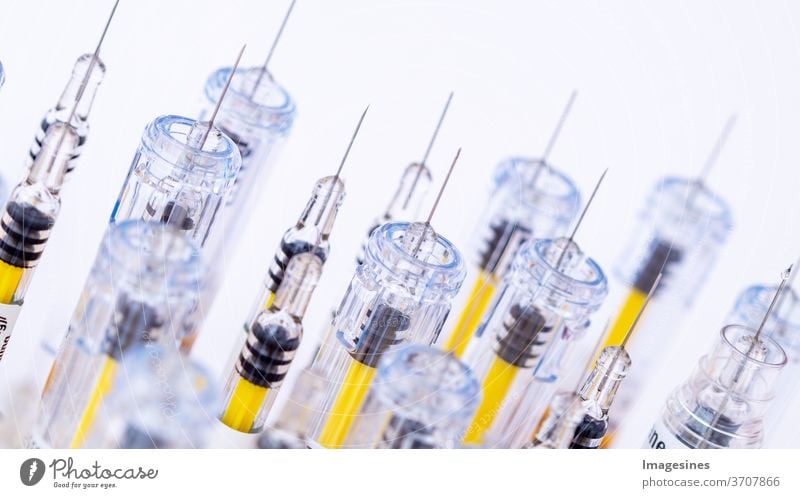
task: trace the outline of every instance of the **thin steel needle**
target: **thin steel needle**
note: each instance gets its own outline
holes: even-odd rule
[[[259,75],[254,84],[250,97],[251,100],[254,96],[264,76],[268,71],[268,66],[276,48],[295,5],[296,0],[292,0],[292,1],[284,17],[277,33],[270,48],[267,56],[263,64],[260,69]]]
[[[452,161],[446,176],[440,188],[436,198],[432,206],[424,225],[423,232],[418,241],[412,253],[412,256],[417,257],[416,256],[427,233],[427,232],[431,227],[431,221],[435,213],[456,164],[460,156],[462,148],[459,148],[456,153]]]
[[[99,53],[107,33],[120,1],[116,0],[102,31],[100,38],[97,44],[88,68],[83,78],[76,94],[76,97],[61,134],[54,150],[59,151],[63,145],[68,129],[71,124],[86,88],[89,80],[99,58]],[[51,157],[47,170],[50,170],[55,162],[57,154]]]
[[[428,158],[444,120],[455,92],[451,91],[444,107],[440,115],[436,126],[427,147],[421,162],[405,200],[404,201],[402,208],[406,209],[417,186],[418,182],[427,163]]]
[[[552,173],[552,169],[548,161],[549,156],[553,149],[574,103],[577,97],[577,90],[573,90],[565,106],[547,143],[543,153],[539,160],[541,165],[547,168],[550,173]],[[536,185],[541,174],[542,168],[538,167],[531,182],[532,185]]]
[[[601,185],[608,171],[607,167],[598,180],[571,233],[566,244],[562,250],[555,266],[556,269],[559,269],[567,250],[572,244],[575,236],[579,228]]]
[[[204,133],[203,137],[200,143],[200,149],[202,150],[209,135],[213,127],[222,103],[227,92],[241,60],[243,54],[247,45],[245,43],[241,48],[234,64],[216,103],[215,107],[208,122],[208,126]]]
[[[327,192],[325,197],[322,203],[322,207],[319,211],[315,222],[315,226],[319,224],[323,215],[326,211],[328,203],[329,203],[333,193],[339,182],[340,175],[346,162],[352,147],[361,128],[370,106],[368,104],[362,113],[362,114],[353,133],[333,179],[331,187]]]

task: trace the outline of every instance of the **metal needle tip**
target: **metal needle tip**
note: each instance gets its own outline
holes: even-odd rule
[[[290,16],[295,6],[296,0],[292,0],[292,1],[284,17],[263,64],[260,69],[259,75],[254,84],[250,97],[252,100],[264,76],[268,71],[268,66],[289,19]]]
[[[554,268],[559,269],[567,250],[571,245],[578,230],[582,223],[584,218],[594,199],[608,171],[608,168],[606,168],[596,183],[592,192],[573,229],[569,236],[568,240],[561,252],[561,253]]]
[[[783,290],[791,276],[793,265],[792,265],[781,273],[781,281],[779,286],[774,295],[758,329],[753,339],[754,344],[757,340],[758,342],[759,337],[775,306],[778,299],[781,295]]]
[[[237,70],[244,52],[246,48],[247,44],[243,44],[238,54],[235,62],[219,96],[214,109],[208,122],[208,126],[200,143],[200,149],[202,150],[209,135],[214,125],[218,113],[221,107],[221,105],[233,79]]]
[[[656,290],[660,283],[664,273],[659,273],[648,293],[647,296],[637,314],[633,322],[629,328],[620,346],[621,350],[625,348],[628,341],[636,327],[643,313],[649,304]]]

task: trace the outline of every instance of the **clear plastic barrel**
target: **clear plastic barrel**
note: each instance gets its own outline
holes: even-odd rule
[[[435,448],[459,448],[465,430],[474,413],[480,398],[480,387],[469,368],[452,355],[429,346],[410,345],[385,355],[379,366],[374,383],[347,439],[345,445],[350,448],[426,449]]]
[[[599,308],[608,293],[607,280],[598,264],[565,238],[553,240],[540,240],[526,243],[517,254],[496,303],[479,330],[478,336],[467,349],[464,358],[482,384],[483,400],[464,438],[465,444],[508,448],[520,437],[520,444],[529,439],[560,378],[573,343],[584,335],[592,316]]]
[[[123,367],[127,375],[117,376],[106,397],[102,416],[97,419],[86,439],[84,447],[91,448],[153,449],[204,448],[211,439],[211,433],[216,423],[215,413],[218,409],[218,388],[206,369],[188,358],[175,355],[156,344],[146,344],[133,349],[125,357]]]
[[[157,118],[146,127],[127,177],[111,215],[111,223],[129,219],[152,220],[171,225],[186,233],[201,247],[205,245],[217,227],[225,224],[219,220],[224,216],[223,202],[232,188],[241,164],[241,157],[234,141],[215,128],[209,131],[208,124],[177,116],[162,116]]]
[[[323,345],[314,361],[314,368],[328,379],[325,403],[312,428],[312,439],[323,446],[341,447],[374,377],[378,363],[383,355],[405,343],[432,344],[436,339],[450,310],[451,301],[463,282],[465,271],[461,256],[453,244],[423,223],[390,223],[382,226],[373,233],[367,246],[365,262],[358,267],[334,318],[335,337]]]
[[[174,228],[156,223],[131,220],[109,226],[69,326],[43,390],[41,406],[34,434],[34,444],[41,447],[65,448],[81,446],[127,351],[140,344],[159,344],[167,354],[177,354],[177,341],[202,318],[197,312],[197,304],[202,287],[204,271],[197,246]]]
[[[780,345],[771,338],[763,335],[758,337],[755,329],[738,325],[728,325],[722,329],[719,340],[710,353],[702,357],[691,376],[668,397],[661,419],[653,426],[644,447],[663,449],[678,448],[757,448],[761,446],[764,433],[764,416],[774,396],[775,387],[781,371],[787,361],[786,355]]]
[[[445,345],[446,349],[454,351],[459,357],[463,353],[493,301],[497,298],[497,289],[519,247],[528,239],[545,239],[559,236],[566,232],[581,206],[580,194],[574,182],[564,174],[538,159],[515,157],[502,162],[497,167],[489,202],[477,226],[476,238],[472,245],[477,248],[475,275],[470,277],[475,279],[466,303],[460,313]]]

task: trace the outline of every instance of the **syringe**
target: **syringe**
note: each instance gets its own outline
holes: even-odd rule
[[[414,162],[407,166],[401,178],[396,190],[383,214],[374,220],[367,232],[367,238],[363,243],[357,259],[357,264],[361,264],[364,260],[364,254],[369,237],[373,231],[383,224],[395,221],[414,219],[418,216],[420,209],[432,181],[432,176],[427,165],[428,160],[450,106],[454,93],[450,92],[422,158],[419,162]]]
[[[587,379],[582,388],[578,391],[583,417],[577,426],[569,448],[574,449],[595,449],[599,447],[608,430],[609,411],[619,387],[631,368],[631,359],[627,350],[626,346],[642,315],[658,287],[662,277],[659,273],[621,344],[617,346],[609,346],[603,349],[592,372]]]
[[[156,118],[146,126],[121,191],[112,211],[109,222],[116,223],[129,219],[152,220],[169,224],[186,233],[201,246],[220,223],[218,215],[225,197],[232,187],[241,163],[241,156],[234,142],[215,127],[213,121],[201,122],[180,116],[164,115]],[[55,356],[63,336],[58,330],[45,336],[41,347],[51,357]],[[245,47],[241,47],[235,66],[241,58]],[[219,105],[224,99],[224,91],[220,96]],[[187,330],[187,335],[197,331]],[[217,117],[212,113],[211,120]]]
[[[794,443],[786,438],[787,430],[794,425],[795,414],[783,407],[790,404],[800,384],[800,299],[791,284],[799,271],[793,271],[764,328],[762,334],[773,339],[780,344],[787,355],[787,364],[781,377],[775,387],[775,399],[779,402],[770,409],[765,418],[765,425],[771,428],[766,434],[765,447],[789,447]],[[738,297],[733,308],[725,322],[739,324],[753,328],[757,328],[769,305],[772,297],[777,290],[777,286],[765,285],[754,285],[745,289]],[[799,260],[792,268],[800,268]]]
[[[204,306],[211,306],[221,282],[227,256],[237,244],[243,227],[251,215],[257,192],[264,190],[270,171],[283,145],[290,133],[296,114],[296,105],[286,90],[275,81],[268,67],[295,4],[297,0],[292,0],[263,64],[259,67],[243,68],[234,71],[229,67],[218,69],[207,80],[204,93],[206,107],[201,115],[201,121],[210,115],[229,79],[231,79],[229,90],[216,118],[215,125],[236,143],[242,158],[242,165],[223,204],[225,225],[214,233],[203,249],[211,261],[218,262],[211,271],[208,288],[208,296],[204,296]]]
[[[726,202],[707,187],[707,178],[735,124],[734,115],[726,123],[698,177],[693,179],[670,177],[664,178],[654,187],[640,217],[641,227],[637,229],[620,259],[617,271],[620,278],[631,287],[610,328],[603,346],[619,344],[629,328],[657,274],[664,273],[664,279],[647,313],[643,317],[632,340],[631,348],[638,361],[638,367],[621,388],[616,400],[617,416],[611,420],[611,428],[605,445],[609,445],[618,425],[628,413],[638,394],[651,372],[659,369],[658,350],[663,343],[660,334],[668,331],[659,325],[669,321],[671,332],[679,329],[674,317],[685,315],[685,310],[693,305],[695,297],[708,279],[718,255],[732,228],[732,215]],[[675,309],[684,309],[676,316]],[[641,331],[644,339],[638,340]]]
[[[273,283],[275,287],[265,286],[257,298],[254,311],[245,324],[245,333],[235,349],[237,355],[225,388],[223,409],[220,419],[227,426],[241,432],[260,432],[302,338],[302,319],[318,282],[329,251],[328,238],[339,207],[344,197],[344,186],[340,176],[367,112],[368,108],[363,111],[335,175],[321,179],[298,223],[284,234],[279,252],[267,276],[266,282]],[[274,269],[277,262],[281,263],[279,278]],[[277,258],[282,255],[288,256],[284,261]]]
[[[241,156],[233,140],[215,127],[215,120],[245,49],[243,45],[229,75],[226,86],[220,94],[215,110],[207,121],[203,122],[172,115],[158,117],[146,127],[144,134],[110,218],[111,224],[129,219],[155,220],[175,227],[186,232],[202,247],[219,221],[225,196],[230,192],[241,164]]]
[[[404,347],[385,354],[379,365],[373,385],[344,444],[347,448],[379,448],[404,449],[455,448],[459,446],[461,438],[474,413],[480,399],[480,386],[469,368],[451,354],[429,346],[416,344]]]
[[[120,367],[126,374],[116,376],[103,403],[102,417],[98,417],[87,434],[83,448],[122,449],[153,449],[202,448],[207,446],[212,439],[214,420],[210,415],[218,410],[218,387],[205,368],[191,359],[173,352],[155,343],[147,343],[128,350]]]
[[[2,88],[5,82],[5,74],[2,62],[0,62],[0,89]]]
[[[317,181],[311,196],[296,223],[283,234],[280,244],[274,255],[263,285],[252,312],[249,316],[252,320],[261,310],[268,309],[272,304],[275,294],[282,284],[288,263],[294,256],[313,251],[324,264],[328,257],[330,250],[329,238],[345,193],[345,188],[340,176],[342,170],[369,108],[368,105],[361,115],[338,169],[334,175],[324,177]]]
[[[175,227],[159,223],[130,220],[110,225],[101,246],[64,340],[54,363],[49,382],[44,391],[33,439],[34,446],[56,448],[81,447],[118,372],[119,363],[130,348],[147,343],[157,343],[177,356],[176,336],[180,336],[186,324],[198,319],[196,308],[202,288],[204,271],[197,246]]]
[[[25,178],[13,189],[5,206],[0,225],[0,315],[5,325],[0,332],[0,360],[4,356],[26,293],[55,223],[61,207],[60,191],[63,185],[65,175],[75,167],[75,162],[88,132],[86,121],[97,89],[104,74],[105,67],[99,58],[99,52],[119,2],[117,0],[106,22],[100,38],[93,54],[84,55],[77,60],[71,77],[55,108],[51,109],[44,118],[31,150]]]
[[[774,396],[774,388],[780,372],[787,362],[786,353],[775,340],[762,334],[791,272],[791,267],[782,276],[781,282],[757,329],[741,325],[728,325],[721,330],[720,339],[710,354],[702,357],[690,378],[669,396],[661,417],[652,428],[643,447],[657,449],[690,448],[716,449],[721,448],[761,448],[764,434],[764,415]]]
[[[405,343],[431,344],[436,338],[450,309],[451,300],[461,287],[465,274],[462,258],[453,244],[435,232],[430,223],[461,150],[454,159],[426,221],[422,223],[396,222],[382,225],[371,235],[365,255],[365,261],[358,268],[334,318],[334,326],[338,347],[321,349],[314,360],[317,371],[329,372],[325,386],[324,405],[311,428],[310,443],[331,448],[339,448],[343,446],[373,380],[380,360],[385,353]]]
[[[297,445],[304,439],[312,419],[311,413],[319,409],[323,401],[319,395],[325,390],[317,388],[327,373],[314,370],[313,361],[299,372],[288,399],[273,426],[269,429],[270,433],[262,438],[264,445],[284,447]],[[401,178],[396,191],[383,214],[375,219],[367,232],[367,238],[362,245],[357,258],[357,265],[364,261],[367,243],[372,232],[383,224],[395,221],[416,218],[432,180],[427,161],[445,117],[453,97],[451,92],[440,115],[421,161],[408,165]],[[322,347],[339,348],[333,330],[333,326],[330,322],[321,334],[316,349],[317,353]],[[335,308],[330,314],[335,315]]]
[[[605,171],[597,183],[580,217],[568,238],[536,240],[525,243],[515,257],[497,302],[480,328],[476,339],[465,352],[466,362],[480,380],[483,398],[464,437],[464,444],[507,448],[516,433],[524,429],[529,436],[533,428],[530,423],[536,415],[520,407],[531,390],[541,403],[548,400],[560,375],[561,365],[573,341],[582,336],[589,325],[591,316],[597,311],[608,293],[606,277],[595,261],[587,257],[574,241],[574,237],[605,176]]]
[[[495,184],[490,203],[480,224],[479,241],[481,249],[478,255],[477,276],[467,300],[445,345],[445,349],[461,356],[495,298],[497,289],[508,269],[511,261],[522,243],[531,237],[539,239],[551,238],[566,230],[573,220],[580,206],[580,195],[573,181],[550,165],[548,159],[577,94],[573,92],[547,144],[541,158],[533,159],[518,157],[511,158],[499,164],[495,174]]]

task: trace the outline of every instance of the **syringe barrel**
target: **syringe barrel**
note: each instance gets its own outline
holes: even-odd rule
[[[279,246],[272,259],[262,288],[257,298],[249,317],[254,317],[258,312],[269,304],[283,282],[290,260],[297,255],[310,252],[316,254],[323,266],[330,252],[330,236],[340,207],[345,197],[345,185],[341,178],[326,176],[316,182],[310,198],[295,225],[289,228],[283,235]]]
[[[499,406],[492,407],[490,416],[482,413],[482,407],[470,428],[473,434],[481,434],[482,444],[492,447],[502,447],[519,438],[521,431],[530,435],[541,415],[540,410],[551,394],[562,373],[563,365],[574,341],[580,339],[590,324],[591,317],[598,310],[608,293],[607,277],[597,263],[582,252],[576,244],[563,239],[529,241],[519,250],[505,279],[501,296],[479,329],[479,335],[466,350],[465,360],[487,389],[501,384],[488,378],[496,373],[497,362],[508,366],[499,374],[506,376],[513,375],[499,401]],[[538,414],[522,408],[539,406]]]
[[[103,413],[96,421],[86,438],[85,448],[153,449],[202,448],[206,446],[216,425],[214,418],[209,414],[216,413],[219,404],[217,384],[204,367],[188,358],[175,355],[157,344],[144,344],[133,349],[126,355],[125,364],[126,375],[118,375],[105,398]]]
[[[618,262],[616,273],[625,283],[643,293],[648,293],[659,272],[664,272],[654,299],[667,294],[681,306],[689,307],[710,274],[719,253],[733,227],[732,214],[726,202],[703,184],[691,179],[668,177],[658,182],[650,194],[639,218],[640,227],[635,230]]]
[[[581,204],[580,194],[575,183],[564,174],[538,159],[514,157],[501,162],[496,168],[490,201],[478,226],[477,238],[474,242],[478,248],[477,263],[481,270],[502,277],[507,270],[515,253],[521,244],[529,238],[544,239],[555,237],[565,232],[576,215]]]
[[[761,446],[763,435],[763,417],[774,395],[774,389],[780,373],[787,360],[786,355],[781,346],[770,337],[760,336],[756,340],[756,329],[738,325],[728,325],[721,330],[720,338],[710,353],[702,357],[691,376],[669,396],[661,418],[652,429],[646,446],[657,448],[756,448]]]
[[[112,213],[110,222],[115,223],[129,219],[153,220],[172,225],[185,232],[202,248],[217,227],[224,224],[220,219],[224,216],[223,203],[233,185],[241,164],[241,156],[233,140],[216,129],[211,130],[201,148],[201,140],[207,130],[207,124],[183,117],[169,115],[158,117],[146,126],[126,179]]]
[[[416,344],[404,347],[386,354],[380,363],[374,383],[351,431],[346,442],[346,447],[407,449],[428,448],[459,448],[465,428],[472,418],[480,397],[480,386],[469,369],[452,355],[433,347]]]
[[[5,82],[5,74],[2,62],[0,62],[0,89],[1,89]]]
[[[451,301],[460,288],[465,276],[464,264],[459,251],[452,243],[422,223],[395,222],[380,226],[372,235],[367,246],[365,262],[357,268],[355,274],[339,306],[334,322],[337,339],[351,352],[356,354],[366,338],[362,333],[375,317],[371,314],[381,308],[387,314],[407,323],[392,340],[392,344],[409,343],[431,344],[435,341],[450,310]]]
[[[55,107],[51,108],[43,118],[37,131],[26,159],[26,167],[30,168],[41,151],[48,131],[53,124],[60,123],[69,125],[77,139],[66,167],[64,174],[68,174],[75,168],[88,134],[89,128],[87,119],[97,90],[105,74],[105,65],[98,57],[92,66],[93,54],[84,54],[78,58],[73,68],[72,74]],[[82,84],[91,66],[92,71],[87,80],[86,86],[81,90]],[[67,123],[74,106],[76,111],[72,117],[72,121]]]
[[[314,370],[325,373],[329,381],[326,402],[312,427],[312,438],[317,441],[334,403],[340,392],[353,386],[342,385],[345,377],[357,363],[363,372],[372,374],[384,354],[406,343],[431,344],[435,341],[449,312],[452,298],[459,290],[465,275],[464,263],[459,252],[451,242],[434,232],[430,226],[423,223],[396,222],[382,225],[372,235],[367,246],[365,262],[358,267],[334,318],[333,325],[335,332],[331,347],[323,346],[314,361]]]
[[[103,240],[66,334],[60,347],[42,395],[42,403],[35,431],[35,441],[38,446],[59,448],[68,447],[100,374],[102,366],[107,359],[119,362],[129,348],[141,343],[158,343],[167,351],[174,351],[182,333],[191,329],[201,317],[197,314],[197,304],[203,284],[203,270],[197,246],[173,228],[157,223],[132,220],[110,225]]]
[[[432,176],[427,166],[423,164],[415,162],[406,167],[396,191],[383,214],[374,220],[367,232],[367,237],[360,249],[357,259],[357,264],[361,264],[364,260],[364,254],[369,238],[373,231],[383,224],[395,221],[417,219],[421,205],[424,200],[432,182]]]
[[[224,203],[224,209],[228,210],[223,237],[216,237],[213,241],[216,247],[206,249],[214,261],[219,261],[221,256],[235,247],[244,223],[248,220],[256,197],[255,193],[266,189],[266,180],[278,157],[281,148],[291,131],[296,114],[295,102],[284,89],[270,77],[261,78],[258,89],[254,93],[253,88],[262,68],[237,69],[216,117],[215,126],[232,139],[240,151],[242,162],[240,170]],[[232,68],[220,68],[209,76],[204,89],[204,103],[201,119],[209,119],[230,75]]]
[[[499,296],[496,288],[500,284],[520,246],[528,239],[546,239],[558,236],[565,232],[576,215],[581,203],[579,192],[574,182],[565,175],[541,160],[516,157],[502,162],[497,166],[489,203],[478,223],[473,246],[478,248],[475,273],[471,278],[474,282],[444,346],[460,357],[478,331],[479,325]]]

